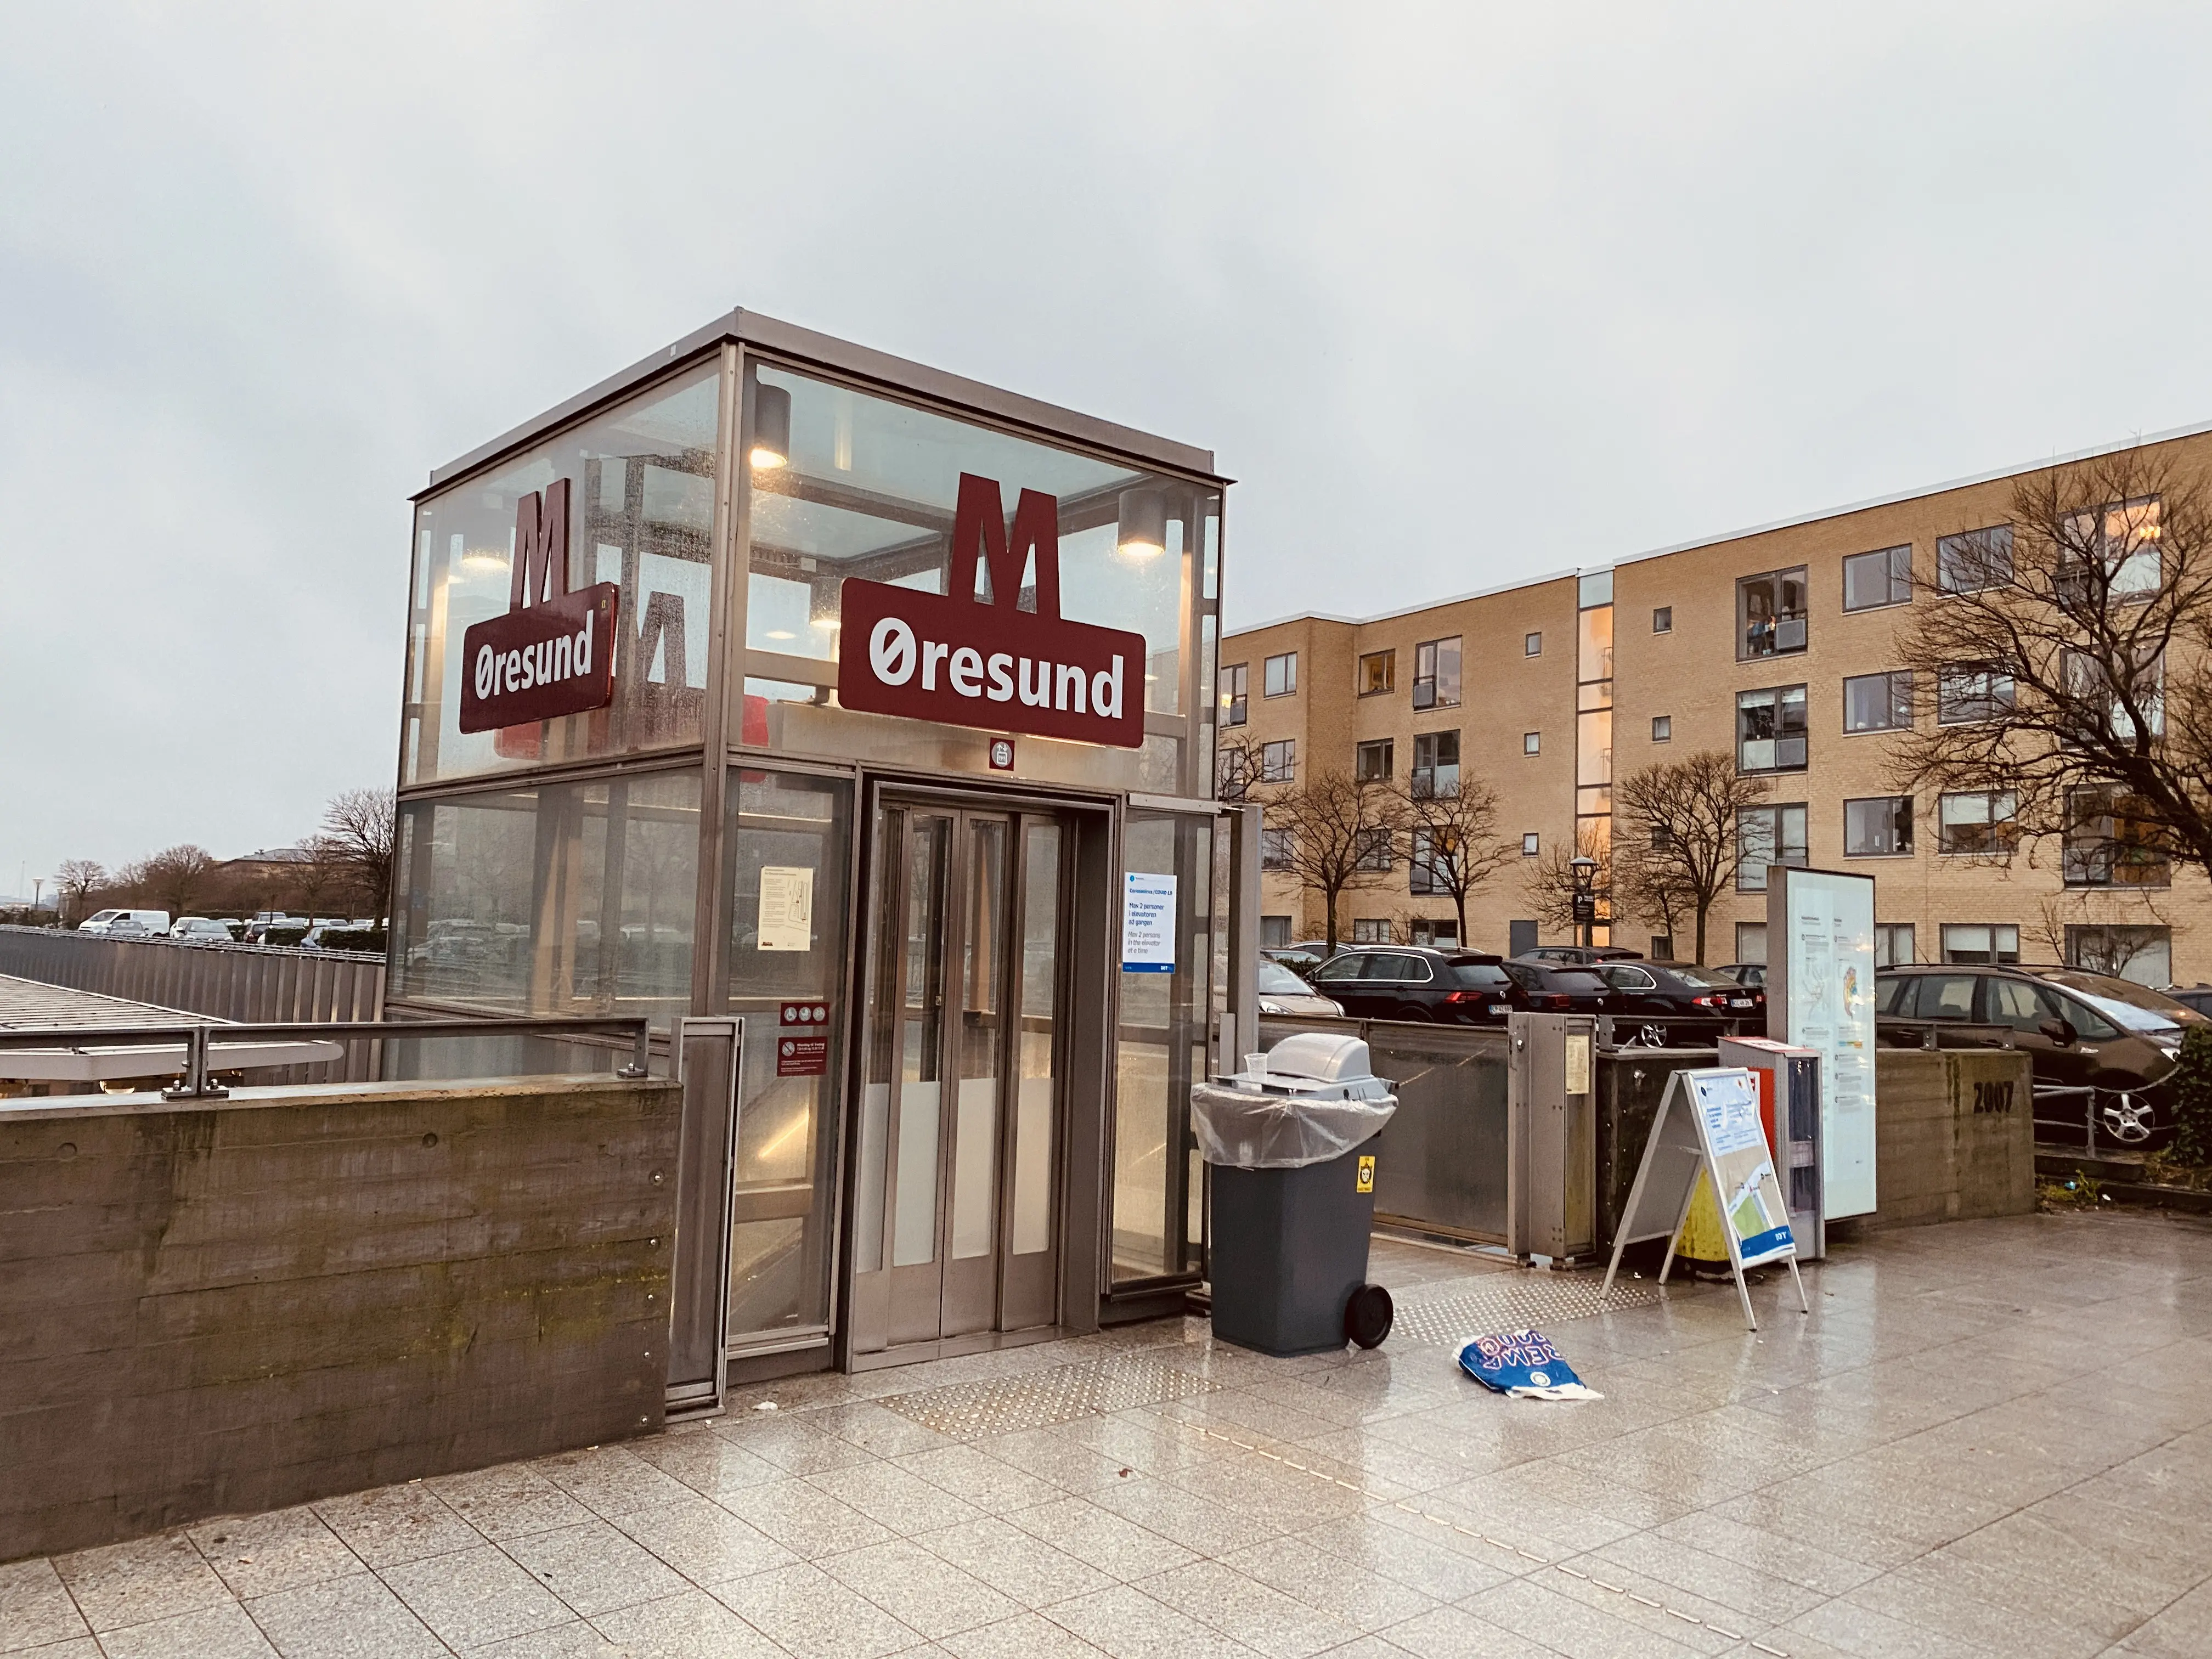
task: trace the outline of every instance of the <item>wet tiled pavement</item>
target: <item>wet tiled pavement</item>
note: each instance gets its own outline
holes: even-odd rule
[[[1816,1307],[1808,1319],[1771,1283],[1755,1292],[1765,1329],[1745,1334],[1732,1294],[1706,1289],[1545,1327],[1603,1401],[1573,1404],[1504,1401],[1462,1377],[1422,1320],[1377,1352],[1276,1362],[1212,1343],[1204,1322],[1184,1320],[901,1370],[781,1383],[739,1397],[729,1418],[643,1441],[383,1490],[0,1570],[0,1653],[55,1659],[149,1659],[801,1656],[2205,1656],[2212,1638],[2212,1225],[2153,1216],[2088,1214],[1954,1224],[1883,1236],[1807,1273]],[[1407,1306],[1512,1307],[1558,1285],[1443,1252],[1378,1244],[1376,1271]]]

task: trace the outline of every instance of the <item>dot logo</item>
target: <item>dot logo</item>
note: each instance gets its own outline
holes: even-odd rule
[[[826,1001],[811,1000],[780,1004],[776,1050],[776,1075],[780,1077],[825,1076],[829,1061],[830,1010]]]
[[[1001,771],[1012,771],[1015,762],[1015,748],[1012,740],[1002,738],[993,740],[989,746],[988,763],[991,769]]]

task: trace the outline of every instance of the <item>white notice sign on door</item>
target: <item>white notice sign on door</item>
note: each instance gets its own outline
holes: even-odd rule
[[[811,866],[763,866],[761,872],[758,902],[757,949],[763,951],[805,951],[811,949],[811,905],[815,872]]]
[[[1121,964],[1123,972],[1174,972],[1176,966],[1175,950],[1176,878],[1174,873],[1125,872]]]

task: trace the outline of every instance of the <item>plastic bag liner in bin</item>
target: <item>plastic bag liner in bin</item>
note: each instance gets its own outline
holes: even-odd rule
[[[1301,1168],[1340,1156],[1376,1135],[1394,1115],[1397,1103],[1388,1083],[1369,1073],[1365,1042],[1327,1035],[1288,1037],[1268,1054],[1267,1069],[1192,1085],[1192,1124],[1202,1157],[1210,1164],[1249,1170]]]

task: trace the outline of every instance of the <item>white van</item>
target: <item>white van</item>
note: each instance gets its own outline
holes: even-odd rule
[[[101,910],[78,925],[78,931],[127,937],[166,937],[170,930],[171,913],[155,910],[109,908]]]

